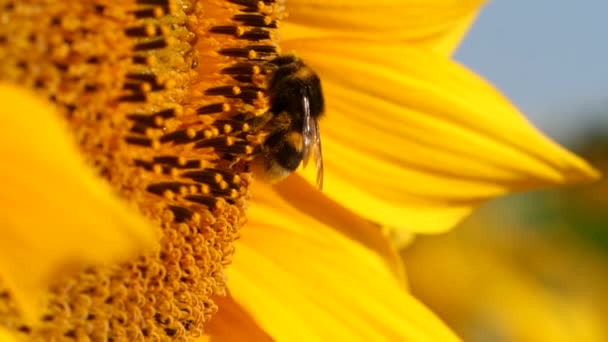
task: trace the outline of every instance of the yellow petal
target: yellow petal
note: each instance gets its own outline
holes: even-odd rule
[[[440,34],[418,41],[412,40],[407,42],[413,46],[427,47],[436,52],[450,57],[458,47],[473,24],[477,17],[478,12],[473,12],[453,24],[450,29],[446,30]]]
[[[271,342],[273,340],[257,323],[252,316],[248,313],[229,295],[225,297],[215,297],[214,301],[218,306],[218,312],[212,317],[211,321],[205,324],[205,333],[208,337],[203,341],[218,342],[232,342],[237,341],[260,342]]]
[[[268,190],[255,188],[249,215],[249,224],[245,228],[232,264],[227,270],[231,294],[244,309],[251,314],[269,335],[278,341],[453,341],[457,339],[438,319],[405,291],[377,255],[313,218],[297,213],[295,209]],[[290,217],[292,222],[288,226],[282,223]]]
[[[501,226],[496,227],[496,222],[480,221],[478,228],[468,225],[445,235],[420,239],[403,253],[411,274],[413,292],[427,303],[467,340],[484,333],[491,333],[495,340],[552,342],[565,341],[606,341],[608,331],[605,324],[605,307],[596,303],[602,303],[607,283],[605,262],[602,256],[591,250],[577,250],[576,240],[571,237],[563,241],[556,234],[539,235],[537,230],[528,234]]]
[[[154,230],[152,226],[124,203],[84,164],[57,115],[49,105],[10,85],[0,84],[0,96],[3,104],[0,108],[0,112],[3,122],[0,137],[0,154],[3,160],[3,166],[0,170],[0,179],[2,186],[0,193],[0,204],[2,211],[0,218],[0,275],[12,293],[26,315],[34,315],[41,294],[57,275],[83,265],[111,262],[125,258],[145,246],[150,246],[154,241]]]
[[[400,281],[405,288],[407,286],[402,261],[394,247],[379,231],[378,226],[347,209],[323,194],[297,174],[293,174],[285,180],[275,185],[274,190],[277,195],[281,196],[281,200],[275,199],[275,193],[268,193],[266,187],[261,187],[257,192],[257,203],[262,203],[269,214],[278,210],[290,214],[279,216],[282,221],[277,221],[276,214],[273,222],[279,226],[289,227],[296,221],[305,221],[311,218],[356,241],[380,256],[386,265],[392,272],[394,277]]]
[[[595,179],[599,174],[582,160],[552,142],[532,127],[520,113],[490,85],[446,57],[402,45],[362,42],[355,40],[301,40],[289,42],[289,47],[295,49],[320,74],[326,96],[327,114],[321,123],[325,165],[325,192],[346,207],[367,218],[387,225],[422,232],[437,232],[447,230],[483,201],[506,193]]]
[[[297,0],[287,2],[289,18],[281,28],[282,38],[286,40],[308,38],[332,37],[337,39],[346,38],[354,38],[394,42],[399,41],[427,47],[447,54],[451,54],[472,22],[477,11],[485,1],[481,0],[444,0],[438,1],[416,0],[384,0],[379,2],[361,1],[323,1]]]

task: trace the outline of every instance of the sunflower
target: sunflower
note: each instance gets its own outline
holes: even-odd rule
[[[213,340],[453,340],[457,339],[438,319],[407,293],[401,262],[378,226],[394,236],[447,230],[485,200],[510,192],[595,178],[594,170],[535,131],[512,106],[489,85],[448,59],[481,5],[480,1],[387,1],[372,5],[362,2],[270,1],[187,1],[139,0],[122,4],[99,0],[65,4],[41,1],[4,3],[0,33],[0,79],[12,84],[1,89],[10,123],[22,128],[4,136],[5,154],[18,151],[5,186],[3,240],[14,246],[3,255],[0,324],[24,339],[65,338],[103,340],[192,339],[202,335]],[[327,99],[327,115],[321,125],[326,166],[326,193],[318,193],[302,173],[274,187],[253,183],[248,168],[265,135],[257,120],[268,108],[263,62],[277,55],[280,32],[282,52],[295,52],[320,74]],[[18,134],[26,130],[59,142],[61,149],[50,143],[32,144],[33,135]],[[53,210],[51,218],[24,220],[23,216]],[[39,172],[48,168],[60,176],[48,181]],[[21,211],[11,211],[11,198],[22,198]],[[65,276],[65,265],[87,265]],[[150,234],[156,234],[158,241],[146,250],[131,248],[149,246]],[[40,298],[40,309],[23,298]],[[96,240],[95,234],[112,234],[112,239]],[[79,215],[63,230],[76,207]],[[139,257],[127,259],[132,250],[140,251]],[[65,135],[60,122],[66,123],[71,134]]]
[[[508,226],[491,218],[478,216],[458,229],[438,237],[425,237],[418,240],[410,247],[403,251],[404,259],[411,277],[411,291],[432,308],[465,340],[536,341],[605,341],[608,333],[605,324],[606,309],[604,303],[608,276],[605,265],[606,257],[602,252],[569,232],[560,232],[552,226],[527,225],[517,219]],[[440,284],[450,283],[449,289]],[[511,209],[510,214],[517,216]]]

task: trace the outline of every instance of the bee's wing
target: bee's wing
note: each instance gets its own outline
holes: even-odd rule
[[[303,96],[303,127],[302,131],[303,139],[303,166],[306,167],[311,156],[311,154],[314,155],[314,160],[317,173],[316,178],[317,189],[322,190],[323,184],[323,163],[319,128],[318,121],[310,115],[310,106],[308,96]]]
[[[316,175],[316,185],[319,190],[323,190],[323,163],[321,143],[318,121],[313,119],[313,124],[314,130],[313,137],[313,148],[312,146],[314,156],[314,160],[317,174]]]

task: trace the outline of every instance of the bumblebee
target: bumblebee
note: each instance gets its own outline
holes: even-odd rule
[[[260,161],[264,178],[272,182],[276,182],[286,177],[298,168],[301,162],[305,168],[310,159],[314,159],[317,174],[316,183],[318,189],[322,190],[323,180],[323,165],[319,127],[318,121],[324,112],[324,99],[321,86],[321,82],[317,74],[307,66],[298,57],[291,55],[286,55],[275,58],[268,63],[268,69],[271,73],[268,79],[267,90],[270,102],[270,108],[266,115],[267,121],[264,125],[264,129],[268,134],[261,146],[261,157]]]

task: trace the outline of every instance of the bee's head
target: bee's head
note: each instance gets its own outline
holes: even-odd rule
[[[274,65],[273,72],[269,80],[268,91],[270,97],[271,107],[270,111],[274,113],[279,113],[284,111],[295,114],[299,114],[304,113],[303,102],[303,97],[307,97],[309,106],[309,115],[316,119],[320,117],[324,110],[324,99],[320,79],[317,74],[296,57],[292,55],[276,57],[270,64]]]

